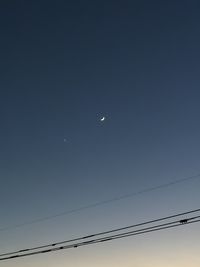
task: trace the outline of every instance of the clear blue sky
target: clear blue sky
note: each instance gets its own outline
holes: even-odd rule
[[[8,227],[59,213],[86,205],[112,198],[200,173],[200,125],[199,121],[200,107],[200,81],[199,76],[200,48],[200,5],[198,1],[71,1],[21,1],[1,1],[0,8],[1,39],[0,46],[0,180],[0,205],[1,215],[0,228]],[[35,224],[0,232],[0,250],[3,252],[60,240],[126,225],[191,209],[199,208],[200,198],[199,192],[200,178],[189,182],[72,214]],[[199,225],[135,238],[63,252],[0,263],[2,267],[22,267],[37,266],[60,267],[68,265],[76,267],[92,266],[157,267],[199,267],[200,261],[197,256]],[[107,117],[104,122],[99,121],[102,116]]]

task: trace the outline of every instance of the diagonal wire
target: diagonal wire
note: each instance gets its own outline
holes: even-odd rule
[[[143,194],[157,190],[172,186],[178,184],[186,182],[191,180],[198,179],[200,178],[200,173],[197,174],[192,176],[186,177],[172,181],[173,182],[164,183],[160,185],[152,187],[147,188],[139,191],[126,194],[120,196],[97,202],[87,205],[81,206],[78,208],[73,209],[49,216],[44,217],[29,221],[23,223],[5,227],[0,228],[0,231],[6,231],[12,229],[20,228],[25,226],[28,225],[32,225],[38,223],[39,223],[50,220],[55,218],[60,217],[79,212],[83,210],[89,209],[104,205],[125,199],[134,197],[138,195]]]
[[[5,256],[12,255],[17,253],[21,253],[28,252],[41,249],[54,247],[62,244],[71,243],[77,241],[79,241],[97,237],[103,235],[112,234],[116,232],[119,232],[137,227],[159,222],[164,221],[175,218],[187,215],[194,213],[200,212],[200,209],[194,209],[196,210],[192,210],[168,216],[157,219],[151,220],[136,224],[131,225],[124,227],[113,229],[106,231],[99,232],[94,234],[84,236],[59,242],[56,242],[40,246],[33,247],[31,248],[27,248],[16,251],[0,254],[0,257]],[[183,220],[178,219],[177,221],[169,222],[162,224],[162,226],[170,225],[171,224],[175,223],[179,223]],[[187,219],[187,221],[195,219],[200,217],[200,215],[196,216],[194,216],[189,219]],[[145,230],[157,227],[158,226],[150,226],[146,228],[144,228],[142,229]],[[140,228],[139,230],[129,231],[132,232],[136,232],[141,231]],[[125,233],[121,233],[116,235],[117,236]],[[85,242],[91,242],[91,240],[87,241]],[[105,237],[100,237],[103,238]]]
[[[62,250],[64,249],[75,248],[82,246],[88,245],[92,245],[97,243],[101,243],[114,240],[132,236],[140,235],[152,232],[159,231],[171,228],[173,228],[181,226],[186,225],[186,223],[183,224],[178,221],[168,223],[142,229],[141,230],[131,231],[117,235],[111,235],[107,237],[103,238],[97,238],[89,241],[72,244],[58,247],[54,248],[37,251],[33,252],[29,252],[24,254],[17,254],[13,256],[6,257],[0,258],[0,261],[24,257],[34,255],[47,253]],[[189,218],[185,220],[187,220],[187,224],[192,224],[200,222],[200,219],[196,219],[200,217],[200,216]]]

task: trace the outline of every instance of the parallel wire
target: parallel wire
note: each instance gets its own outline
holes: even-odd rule
[[[54,242],[50,244],[43,245],[30,248],[27,248],[12,252],[1,254],[0,253],[0,257],[2,256],[9,255],[17,253],[19,253],[27,251],[31,251],[40,249],[44,248],[53,247],[58,245],[67,243],[77,241],[84,239],[92,238],[98,236],[108,234],[125,230],[141,226],[158,222],[171,219],[174,218],[190,214],[198,212],[200,212],[200,209],[194,209],[196,210],[191,210],[186,212],[180,213],[173,215],[168,216],[157,219],[147,221],[140,223],[127,226],[119,228],[113,229],[106,231],[100,232],[93,234],[87,235],[80,237],[66,240],[59,242]]]
[[[145,225],[155,223],[162,221],[167,220],[185,215],[191,214],[192,213],[196,213],[200,211],[200,209],[195,209],[197,210],[191,210],[186,212],[164,217],[157,219],[144,222],[141,223],[128,226],[101,232],[77,238],[66,240],[61,242],[53,243],[46,245],[29,248],[27,248],[20,250],[12,252],[1,254],[0,253],[0,257],[4,257],[0,259],[0,260],[5,259],[11,258],[16,256],[15,254],[20,253],[18,256],[22,256],[27,254],[30,255],[35,255],[31,253],[41,252],[39,253],[45,253],[43,252],[47,250],[42,250],[40,249],[49,248],[48,251],[52,251],[51,247],[55,247],[52,249],[56,249],[56,246],[63,244],[70,243],[84,239],[87,239],[96,237],[95,239],[91,240],[87,240],[84,242],[76,243],[68,246],[77,246],[75,247],[82,245],[82,243],[86,243],[89,244],[95,242],[99,242],[117,238],[121,236],[131,235],[134,234],[138,234],[141,232],[148,231],[148,232],[156,229],[159,227],[164,227],[163,230],[164,228],[174,224],[181,224],[185,222],[189,223],[189,221],[200,218],[200,215],[191,217],[186,219],[178,220],[157,225],[155,225],[140,229],[136,230],[133,230],[126,232],[114,234],[112,233],[118,232]],[[109,236],[97,238],[97,236],[107,235],[108,234],[112,234],[111,236],[109,235]],[[36,250],[40,250],[40,251],[33,252]],[[24,254],[20,254],[22,253],[26,253]],[[10,256],[13,255],[15,256]]]
[[[130,231],[128,232],[115,235],[111,235],[107,237],[102,238],[98,238],[91,240],[83,242],[76,243],[59,247],[48,249],[32,252],[30,252],[22,254],[17,254],[12,256],[0,258],[0,262],[1,261],[18,258],[41,254],[48,253],[56,251],[61,250],[72,248],[76,248],[82,246],[89,245],[93,245],[93,244],[105,242],[132,236],[140,235],[152,232],[159,231],[167,229],[185,225],[188,224],[192,224],[200,222],[200,219],[198,219],[200,216],[194,216],[196,217],[187,218],[187,223],[180,223],[180,221],[176,221],[155,226],[149,227],[134,231]]]
[[[143,232],[141,228],[141,231],[137,231],[123,234],[115,236],[116,237],[111,236],[110,238],[106,238],[97,240],[93,240],[95,241],[91,243],[93,244],[101,242],[109,241],[121,238],[133,236],[142,234],[146,233],[155,232],[155,231],[167,229],[176,227],[185,225],[195,223],[200,222],[200,219],[197,219],[193,221],[188,221],[187,223],[183,224],[178,223],[173,225],[171,225],[160,227],[158,226],[153,228],[152,226],[149,230],[144,230]],[[190,220],[190,218],[187,219]],[[82,245],[84,245],[83,243]],[[89,242],[88,243],[89,245]]]
[[[0,231],[5,231],[9,230],[23,227],[27,225],[31,225],[53,219],[59,217],[65,216],[70,214],[79,212],[83,210],[89,209],[108,204],[113,202],[118,201],[129,198],[134,197],[138,195],[146,193],[164,188],[189,181],[195,179],[200,178],[200,173],[197,174],[192,176],[191,176],[179,179],[176,180],[171,182],[152,187],[139,191],[123,195],[113,198],[102,201],[97,202],[77,208],[65,211],[64,212],[53,215],[40,218],[30,221],[29,221],[11,226],[0,228]]]
[[[142,233],[148,231],[148,232],[152,230],[157,229],[161,227],[163,228],[161,229],[165,229],[165,227],[171,226],[176,225],[174,226],[178,225],[187,224],[185,223],[181,223],[180,220],[175,220],[177,221],[169,222],[152,226],[136,230],[130,231],[123,233],[116,234],[112,235],[112,237],[110,238],[114,239],[122,236],[123,237],[128,236],[126,235],[130,236],[130,235]],[[189,221],[196,220],[200,218],[200,214],[199,216],[191,217],[192,218],[188,218],[184,219],[187,221],[188,224]],[[104,240],[111,237],[105,237],[103,238],[99,238],[99,241]]]

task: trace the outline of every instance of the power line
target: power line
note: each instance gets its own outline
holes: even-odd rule
[[[174,225],[168,225],[171,224],[173,223],[171,223],[166,224],[167,226],[160,227],[159,225],[154,227],[148,227],[150,228],[143,231],[141,228],[141,230],[132,232],[119,235],[112,236],[107,238],[97,239],[92,241],[91,244],[95,244],[96,243],[109,241],[121,238],[123,238],[138,235],[142,234],[147,233],[153,232],[166,229],[172,228],[189,224],[200,222],[200,219],[192,220],[194,221],[188,221],[193,218],[187,218],[188,222],[183,224],[179,223],[174,224],[174,221],[173,224]],[[86,243],[86,242],[81,244],[82,246],[87,244]],[[90,244],[90,242],[87,243]],[[199,219],[199,216],[198,217]]]
[[[84,242],[76,243],[68,245],[58,247],[50,249],[40,250],[42,251],[30,252],[22,254],[17,254],[12,256],[0,258],[0,261],[24,257],[41,254],[48,253],[71,248],[76,248],[82,246],[91,245],[99,243],[107,242],[108,241],[112,241],[117,239],[121,239],[127,237],[133,236],[140,235],[152,232],[159,231],[171,228],[173,228],[185,225],[185,224],[176,223],[176,225],[173,221],[173,225],[169,225],[169,224],[165,226],[160,225],[153,227],[156,229],[151,228],[142,230],[141,228],[141,231],[128,232],[124,234],[119,235],[115,235],[103,238],[99,238]],[[197,220],[189,221],[187,223],[188,224],[193,224],[199,222],[200,222],[200,219],[195,219]],[[192,219],[190,218],[188,218],[188,220]]]
[[[195,175],[186,177],[170,182],[161,184],[157,186],[151,187],[135,192],[134,192],[109,199],[97,202],[87,205],[81,206],[78,208],[73,209],[49,216],[44,217],[18,224],[6,227],[0,228],[0,231],[5,231],[13,229],[21,228],[27,225],[32,225],[38,223],[39,223],[50,220],[55,218],[60,217],[79,212],[83,210],[89,209],[108,204],[114,202],[129,198],[131,198],[141,194],[149,193],[149,192],[161,189],[192,180],[199,178],[200,178],[200,173]]]
[[[192,223],[196,223],[200,221],[200,215],[195,216],[187,218],[175,220],[176,221],[169,221],[161,224],[153,225],[147,227],[143,227],[140,229],[127,231],[128,229],[146,225],[161,221],[168,220],[176,217],[181,217],[184,215],[200,212],[200,208],[182,213],[176,214],[169,216],[161,218],[132,225],[98,233],[77,238],[47,245],[41,246],[36,247],[28,249],[28,248],[14,252],[6,253],[0,255],[0,260],[12,259],[15,258],[29,256],[39,254],[56,251],[62,249],[66,249],[76,247],[108,241],[146,233],[162,230],[175,227],[186,224]],[[56,246],[67,243],[73,243],[68,245],[58,247]],[[88,239],[85,241],[79,241],[83,239]],[[125,232],[120,232],[125,230]],[[118,232],[114,234],[114,232]]]
[[[52,247],[63,244],[86,239],[108,234],[121,231],[126,230],[133,228],[150,224],[154,223],[171,219],[187,215],[194,213],[200,212],[200,209],[193,209],[195,210],[191,210],[184,212],[157,219],[147,221],[136,224],[131,225],[119,228],[113,229],[106,231],[96,233],[76,238],[66,240],[59,242],[55,242],[48,244],[34,247],[30,248],[27,248],[12,252],[8,253],[0,254],[0,257],[3,256],[19,253],[27,251],[31,251],[45,248]]]

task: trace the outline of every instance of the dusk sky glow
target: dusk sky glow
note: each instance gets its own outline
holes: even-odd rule
[[[191,210],[200,208],[200,177],[125,198],[118,198],[195,175],[200,174],[200,103],[200,15],[200,1],[155,1],[73,0],[7,1],[3,0],[0,4],[1,49],[0,72],[0,208],[1,212],[0,229],[0,254],[2,253],[91,234]],[[63,251],[0,262],[0,267],[62,267],[66,266],[81,267],[200,267],[199,245],[200,223],[173,229]]]

